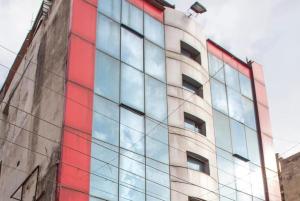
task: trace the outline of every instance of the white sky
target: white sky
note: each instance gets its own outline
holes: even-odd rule
[[[276,152],[283,153],[295,144],[300,143],[300,119],[298,115],[300,111],[300,68],[298,60],[300,56],[300,0],[198,0],[207,8],[208,12],[197,17],[200,26],[203,26],[206,35],[243,60],[247,57],[258,62],[264,66],[265,77],[268,93],[275,147]],[[16,52],[19,50],[25,37],[29,30],[41,4],[41,0],[0,0],[0,44]],[[0,64],[11,66],[15,56],[0,48]],[[179,10],[185,11],[196,0],[169,0],[169,2],[174,2]],[[8,71],[5,67],[0,66],[0,86],[2,86]],[[300,150],[300,144],[284,155],[287,156]]]

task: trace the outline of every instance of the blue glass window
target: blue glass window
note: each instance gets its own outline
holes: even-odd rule
[[[146,76],[145,96],[146,98],[146,114],[150,117],[151,117],[159,121],[164,121],[167,116],[167,112],[166,91],[166,85],[163,83],[159,81],[148,76]]]
[[[215,132],[216,141],[216,145],[220,148],[221,148],[229,152],[232,152],[231,136],[230,131],[230,123],[229,118],[221,113],[214,111],[213,115]]]
[[[98,0],[98,11],[109,17],[110,17],[119,22],[120,21],[121,5],[121,1],[119,0]]]
[[[213,79],[211,81],[211,86],[212,100],[212,104],[214,108],[226,114],[228,113],[227,104],[227,99],[225,85],[220,82],[217,81]]]
[[[122,7],[122,23],[127,26],[140,33],[143,34],[143,11],[142,11],[133,5],[128,2],[127,0],[123,0]]]
[[[129,65],[130,65],[142,71],[143,71],[143,39],[137,35],[130,31],[124,28],[122,28],[121,31],[122,35],[121,48],[121,57],[122,61]]]
[[[95,138],[106,142],[117,146],[119,145],[119,106],[116,104],[108,100],[95,95],[94,98],[94,106],[95,110],[93,118],[93,137]]]
[[[120,62],[117,60],[99,51],[98,50],[96,54],[95,85],[95,93],[96,93],[107,98],[116,102],[119,102],[119,82],[120,66]]]
[[[144,117],[140,115],[130,111],[124,108],[121,108],[121,116],[120,137],[120,146],[124,148],[132,151],[139,154],[144,155]]]
[[[239,72],[228,65],[226,63],[225,68],[225,74],[226,82],[227,86],[228,86],[233,89],[237,90],[235,91],[240,91],[239,78]]]
[[[241,91],[242,95],[243,95],[251,99],[251,100],[253,99],[252,90],[251,82],[249,78],[244,75],[240,73],[240,83]]]
[[[249,162],[246,162],[239,159],[235,158],[235,167],[236,185],[236,189],[239,191],[241,191],[251,195],[252,194],[251,189],[250,171],[250,169]]]
[[[115,58],[119,58],[120,56],[120,25],[112,20],[100,14],[98,15],[97,36],[96,47],[101,50],[115,57]]]
[[[122,63],[121,70],[121,102],[125,104],[142,112],[144,112],[144,74],[141,72],[127,65]]]
[[[219,59],[213,55],[212,54],[208,54],[209,60],[209,72],[210,76],[211,76],[218,80],[224,83],[225,81],[224,70],[223,66],[224,67],[223,61]]]
[[[165,54],[163,49],[146,40],[145,41],[145,71],[147,74],[152,76],[160,80],[161,81],[165,82],[166,77],[165,72]]]
[[[251,129],[246,127],[245,129],[246,133],[247,144],[248,150],[249,160],[254,163],[258,165],[260,165],[260,151],[258,141],[258,137],[256,132]]]
[[[246,140],[245,129],[243,125],[238,122],[234,120],[230,120],[231,129],[232,143],[233,149],[233,153],[243,157],[243,158],[248,159],[247,145]]]
[[[164,47],[164,27],[162,23],[152,17],[147,14],[145,14],[144,17],[144,34],[146,38],[158,45],[162,47]]]
[[[246,125],[251,128],[255,130],[256,130],[256,119],[255,114],[254,105],[252,101],[244,97],[242,99],[243,103],[244,119]]]
[[[238,93],[236,91],[232,90],[229,88],[227,88],[228,98],[228,104],[229,112],[229,116],[239,121],[240,122],[244,123],[244,114],[242,102],[242,96]]]

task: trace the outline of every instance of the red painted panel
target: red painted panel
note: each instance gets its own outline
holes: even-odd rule
[[[65,113],[65,124],[66,126],[74,128],[87,133],[91,133],[92,131],[92,119],[93,97],[93,92],[89,90],[88,89],[75,84],[68,81],[67,84],[67,94]]]
[[[226,63],[235,69],[239,71],[238,66],[238,62],[233,58],[229,55],[224,53],[223,54],[223,59],[225,63]]]
[[[68,189],[67,187],[61,186],[58,191],[59,193],[59,197],[57,198],[61,201],[89,201],[89,196],[88,194],[83,192],[75,191],[72,189]]]
[[[264,78],[263,69],[261,65],[255,62],[253,62],[252,67],[252,68],[254,79],[259,81],[264,84],[265,83]]]
[[[259,82],[255,80],[254,83],[255,87],[256,97],[257,101],[265,106],[268,106],[268,102],[266,90],[265,86]]]
[[[89,3],[83,0],[73,0],[72,12],[71,25],[71,32],[76,34],[92,43],[95,43],[96,39],[96,28],[97,12],[97,8]]]
[[[261,132],[262,132],[270,136],[272,136],[272,133],[270,120],[269,109],[261,104],[260,103],[256,104],[258,105],[258,111],[259,121]]]
[[[273,138],[263,133],[262,134],[262,143],[264,154],[264,159],[266,168],[271,169],[269,170],[277,171],[277,166],[276,161],[274,148],[273,143]]]
[[[238,68],[240,72],[248,77],[252,80],[253,79],[251,73],[251,69],[249,67],[242,64],[238,63]]]
[[[68,73],[68,80],[70,80],[86,87],[92,90],[93,90],[94,84],[94,76],[95,52],[95,48],[92,44],[85,41],[74,35],[70,35],[69,46],[69,52]]]
[[[127,0],[131,3],[137,7],[143,10],[148,14],[158,20],[163,23],[164,19],[163,20],[164,15],[163,10],[161,10],[152,5],[144,0]]]
[[[93,6],[97,7],[98,4],[98,0],[84,0],[86,1],[93,5]]]
[[[271,171],[273,170],[266,169],[266,173],[267,183],[269,195],[269,201],[282,201],[280,191],[279,181],[277,172]]]

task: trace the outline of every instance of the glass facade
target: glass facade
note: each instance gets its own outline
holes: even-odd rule
[[[98,0],[98,20],[97,24],[96,57],[94,99],[93,128],[92,137],[92,153],[90,183],[90,200],[130,201],[162,201],[170,201],[169,151],[168,146],[167,111],[166,78],[163,24],[132,4],[125,0]]]
[[[260,150],[258,142],[258,136],[256,126],[256,115],[253,100],[251,80],[245,75],[215,56],[209,53],[209,72],[211,79],[212,106],[214,110],[213,115],[217,152],[217,160],[219,184],[220,201],[226,201],[233,200],[240,201],[265,200],[265,192],[264,188],[260,154]]]

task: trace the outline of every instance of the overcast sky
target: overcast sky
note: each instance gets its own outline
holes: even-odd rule
[[[300,119],[298,115],[300,111],[300,68],[298,60],[300,56],[300,0],[198,0],[207,8],[208,12],[196,18],[204,29],[206,35],[243,60],[247,57],[256,61],[264,66],[265,77],[268,93],[275,147],[276,151],[280,153],[284,153],[286,157],[300,150],[300,144],[293,149],[285,154],[288,149],[299,142],[300,143]],[[16,52],[19,50],[25,37],[29,30],[40,6],[41,0],[0,0],[0,44]],[[15,55],[3,50],[0,46],[0,63],[10,67],[14,59]],[[196,0],[170,0],[168,1],[176,3],[177,9],[185,11]],[[2,86],[8,71],[5,67],[0,66],[0,86]]]

